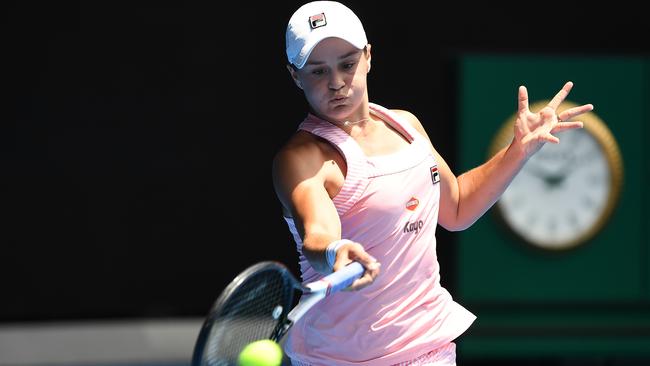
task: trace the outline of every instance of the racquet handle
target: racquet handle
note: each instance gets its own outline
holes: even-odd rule
[[[354,281],[362,276],[366,269],[358,262],[353,262],[335,272],[323,278],[323,280],[328,281],[331,287],[329,292],[334,293],[346,288],[351,285]]]
[[[292,309],[287,316],[292,324],[299,320],[303,315],[319,301],[328,296],[346,288],[362,275],[366,269],[358,262],[352,262],[343,268],[316,281],[310,283],[305,286],[303,295],[299,304]]]

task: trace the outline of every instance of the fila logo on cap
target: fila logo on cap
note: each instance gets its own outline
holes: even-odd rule
[[[327,23],[324,12],[319,14],[313,15],[309,17],[309,22],[312,29],[313,29],[324,26],[327,24]]]
[[[430,171],[432,180],[434,184],[438,183],[440,180],[438,169],[436,164],[435,166],[430,167]]]

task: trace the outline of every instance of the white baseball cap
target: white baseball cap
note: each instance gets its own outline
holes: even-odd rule
[[[363,49],[368,43],[363,26],[359,18],[347,6],[335,1],[314,1],[305,4],[296,10],[290,19],[286,31],[286,52],[289,62],[299,69],[303,67],[313,49],[321,40],[331,37],[341,38],[359,49]]]

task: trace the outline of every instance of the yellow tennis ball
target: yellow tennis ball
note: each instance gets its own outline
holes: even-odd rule
[[[238,366],[279,366],[282,364],[283,354],[281,347],[275,342],[269,339],[263,339],[250,343],[243,348],[239,355],[238,362]]]

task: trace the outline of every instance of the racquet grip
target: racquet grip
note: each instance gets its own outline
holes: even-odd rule
[[[331,287],[329,293],[337,292],[346,288],[350,285],[357,279],[361,277],[365,271],[365,268],[358,262],[353,262],[335,272],[323,278],[322,280],[327,281]]]

